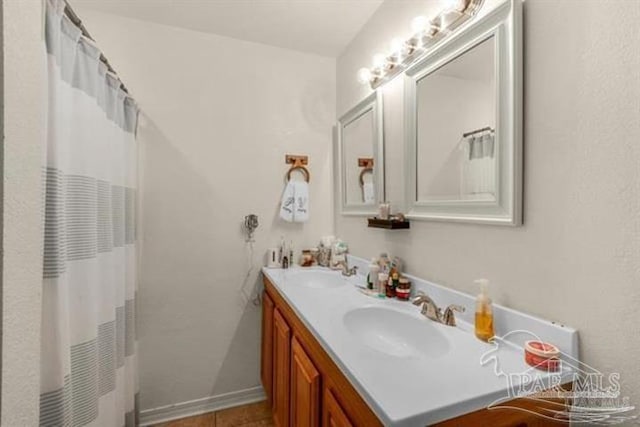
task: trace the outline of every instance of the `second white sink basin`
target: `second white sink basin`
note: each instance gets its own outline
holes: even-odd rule
[[[373,306],[354,309],[345,313],[343,320],[347,330],[353,335],[354,339],[375,350],[397,358],[438,358],[443,356],[451,350],[451,343],[440,330],[441,326],[428,319],[413,316],[407,313],[387,308]]]

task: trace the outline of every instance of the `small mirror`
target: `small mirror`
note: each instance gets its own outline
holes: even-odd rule
[[[522,46],[520,29],[521,11],[518,2],[505,2],[492,13],[474,22],[449,40],[445,41],[408,70],[405,77],[407,122],[406,139],[406,183],[409,218],[519,225],[521,221],[521,131],[521,85],[522,73],[521,66]]]
[[[342,213],[346,215],[369,215],[375,213],[378,205],[384,198],[383,162],[384,158],[382,130],[382,102],[380,93],[375,92],[352,109],[338,120],[338,166],[336,170],[340,170],[339,191]]]

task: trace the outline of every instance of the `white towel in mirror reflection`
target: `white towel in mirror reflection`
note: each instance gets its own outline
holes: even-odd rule
[[[365,181],[362,189],[363,193],[363,202],[366,204],[375,204],[375,187],[373,182],[371,181]]]
[[[461,194],[468,198],[476,199],[495,198],[495,191],[496,167],[494,154],[495,148],[495,142],[493,133],[487,133],[477,136],[471,136],[463,139],[463,143],[464,153],[461,164]]]

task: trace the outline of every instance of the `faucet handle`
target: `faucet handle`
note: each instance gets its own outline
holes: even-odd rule
[[[341,263],[342,269],[342,275],[345,276],[349,277],[357,274],[358,267],[356,266],[350,267],[349,269],[346,261],[345,261]]]
[[[462,313],[465,312],[465,307],[461,306],[462,305],[450,304],[445,310],[442,316],[442,321],[447,325],[452,326],[456,326],[454,311]]]
[[[422,291],[417,291],[416,294],[417,295],[413,298],[412,303],[417,306],[418,306],[423,303],[424,299],[426,296],[426,294]]]

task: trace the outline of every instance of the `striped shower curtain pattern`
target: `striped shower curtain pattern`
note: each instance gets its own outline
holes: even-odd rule
[[[137,394],[135,317],[136,277],[136,147],[135,134],[138,110],[136,104],[120,87],[120,82],[99,59],[100,51],[64,14],[64,0],[46,0],[46,43],[48,59],[48,132],[45,147],[45,213],[41,369],[40,424],[44,426],[131,426],[136,424],[136,406]]]

